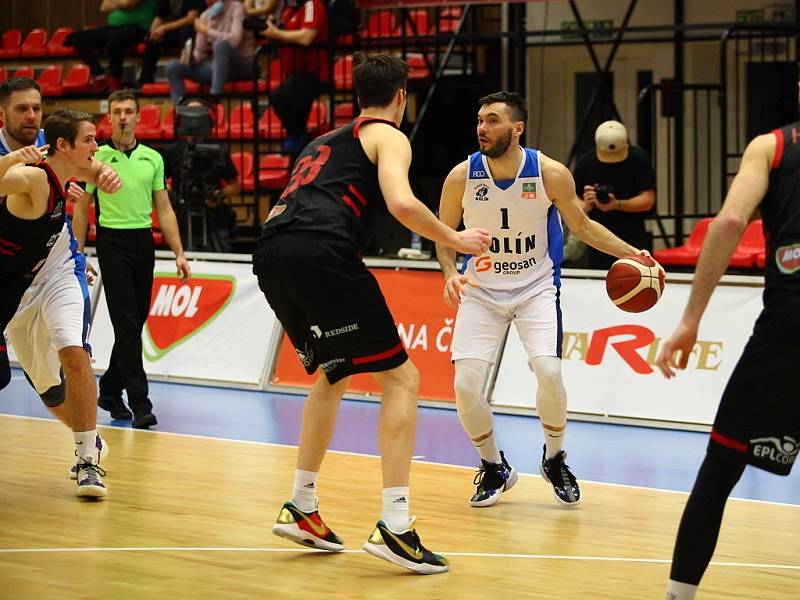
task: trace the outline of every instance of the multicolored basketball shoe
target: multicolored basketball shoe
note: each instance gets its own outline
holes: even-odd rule
[[[79,459],[77,466],[77,486],[76,495],[80,497],[93,498],[105,498],[107,495],[107,489],[101,478],[106,475],[104,470],[94,463],[94,457],[88,454]]]
[[[97,433],[96,440],[96,447],[99,453],[99,457],[98,466],[108,455],[108,445],[106,441]],[[77,461],[69,471],[69,477],[74,480],[77,479],[78,467]]]
[[[273,534],[290,540],[302,545],[332,552],[339,552],[345,549],[343,540],[327,527],[320,517],[318,510],[308,513],[302,511],[291,501],[287,501],[283,506],[276,523],[272,529]]]
[[[517,471],[508,464],[502,451],[500,453],[501,463],[491,463],[482,459],[482,464],[473,481],[477,486],[476,493],[470,498],[470,505],[474,507],[486,507],[496,504],[500,499],[502,493],[511,489],[516,483],[518,479]]]
[[[572,473],[569,467],[565,462],[566,456],[566,452],[562,450],[555,456],[549,459],[546,458],[546,445],[543,449],[542,461],[540,467],[540,471],[544,479],[550,483],[553,487],[555,498],[562,506],[570,508],[577,507],[581,501],[581,494],[579,486],[575,477]]]
[[[415,517],[411,517],[408,530],[401,533],[395,533],[388,528],[383,520],[378,521],[375,529],[363,547],[365,551],[379,558],[406,568],[421,574],[434,574],[449,571],[449,561],[442,556],[428,550],[423,546],[415,529]]]

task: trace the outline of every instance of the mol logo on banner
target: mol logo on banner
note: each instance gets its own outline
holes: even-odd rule
[[[156,273],[153,281],[152,300],[143,338],[143,354],[149,361],[156,361],[177,346],[183,343],[212,322],[229,302],[235,290],[236,282],[234,277],[221,275],[207,275],[193,276],[189,283],[184,284],[174,275]]]
[[[652,330],[642,325],[625,324],[596,330],[590,333],[582,332],[564,332],[563,338],[562,357],[565,360],[575,359],[584,361],[589,365],[600,365],[605,361],[607,349],[614,352],[636,373],[646,375],[654,372],[653,368],[662,342],[661,338],[657,338]],[[697,340],[690,356],[687,369],[717,371],[722,361],[723,342],[703,341]]]

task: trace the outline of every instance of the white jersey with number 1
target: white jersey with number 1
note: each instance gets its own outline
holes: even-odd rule
[[[491,242],[487,253],[469,258],[464,264],[464,272],[486,290],[519,290],[552,286],[560,288],[560,265],[563,259],[563,232],[559,214],[547,196],[541,175],[539,151],[524,147],[519,169],[514,181],[498,182],[493,180],[485,158],[479,151],[469,156],[467,177],[462,203],[465,228],[480,227],[490,230]]]

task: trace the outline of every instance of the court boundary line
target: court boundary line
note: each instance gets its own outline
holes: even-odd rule
[[[132,547],[102,547],[70,548],[66,547],[42,548],[0,548],[0,554],[88,553],[150,552],[159,553],[192,552],[268,553],[290,553],[345,554],[367,554],[364,550],[350,549],[335,553],[327,553],[320,550],[301,548],[242,547],[170,546]],[[614,562],[648,564],[671,564],[671,559],[640,558],[599,556],[576,556],[545,554],[499,553],[481,552],[459,552],[441,551],[445,556],[464,558],[491,558],[537,560],[558,560],[588,562]],[[790,570],[800,570],[800,564],[781,564],[720,561],[711,561],[709,566],[732,568]]]
[[[138,434],[165,435],[170,435],[195,439],[238,443],[248,445],[257,445],[283,448],[296,449],[296,445],[230,438],[217,437],[197,434],[145,429],[137,429],[112,425],[99,424],[97,429],[105,429],[128,430]],[[580,478],[581,483],[589,483],[595,485],[599,485],[683,495],[688,496],[690,492],[629,484],[598,481]],[[729,500],[783,507],[800,508],[800,504],[796,504],[731,496]],[[474,467],[461,465],[423,460],[412,459],[413,463],[476,471],[478,466]],[[61,423],[57,419],[48,417],[40,417],[24,415],[17,415],[0,412],[0,417],[35,420],[54,423]],[[327,452],[344,455],[380,459],[379,455],[329,449]],[[517,472],[521,476],[542,479],[541,474]]]

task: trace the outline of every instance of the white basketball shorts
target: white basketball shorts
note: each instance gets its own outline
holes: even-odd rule
[[[29,377],[37,393],[41,394],[61,382],[61,368],[58,351],[71,346],[89,348],[87,341],[91,312],[89,294],[85,273],[85,259],[80,254],[75,258],[67,258],[62,264],[46,273],[44,277],[37,276],[23,295],[16,313],[8,325],[6,332],[20,365]]]
[[[508,326],[513,322],[530,359],[540,356],[561,356],[562,326],[559,292],[554,286],[550,285],[530,293],[522,293],[518,290],[489,290],[478,288],[467,288],[463,294],[455,322],[451,352],[453,361],[467,358],[478,359],[493,363]]]

